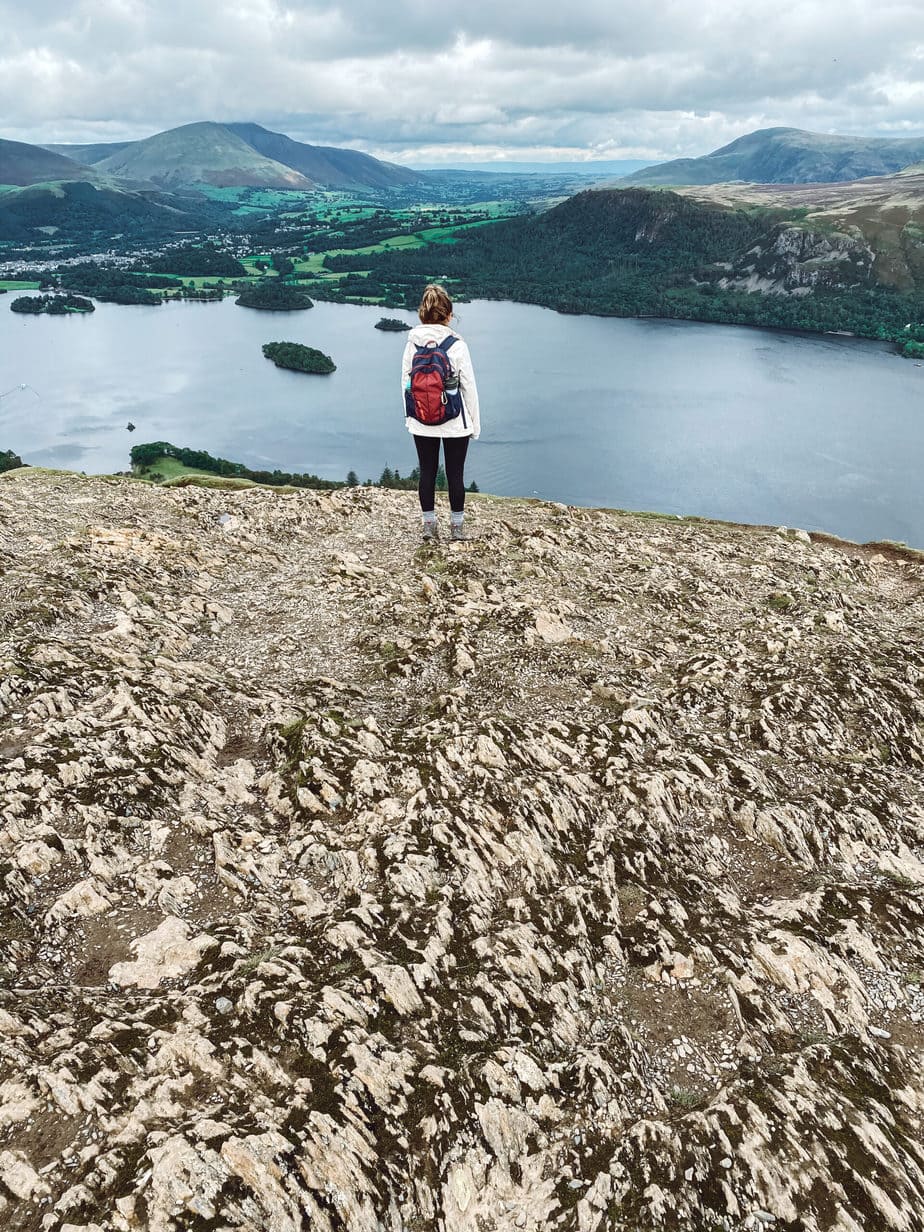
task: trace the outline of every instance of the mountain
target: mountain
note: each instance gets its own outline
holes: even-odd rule
[[[89,163],[115,174],[166,185],[206,183],[218,186],[253,186],[308,189],[316,186],[344,189],[365,187],[384,188],[424,181],[423,173],[382,161],[360,152],[334,147],[308,145],[253,123],[219,123],[203,122],[175,128],[138,142],[43,147],[50,151]]]
[[[167,188],[205,184],[217,187],[242,186],[308,190],[316,186],[313,182],[292,168],[265,157],[225,126],[210,121],[181,126],[128,145],[95,164],[97,170],[129,179],[147,181]]]
[[[299,172],[319,185],[332,188],[374,187],[381,188],[418,182],[424,178],[420,172],[376,159],[369,155],[356,151],[333,147],[315,146],[296,141],[283,134],[273,132],[253,123],[230,123],[224,126],[238,136],[259,153]]]
[[[0,139],[0,185],[13,186],[25,186],[63,180],[93,180],[96,176],[90,168],[40,146]]]
[[[813,534],[478,496],[469,500],[470,542],[415,552],[416,494],[359,488],[331,492],[175,487],[33,469],[0,474],[4,542],[0,616],[7,669],[0,732],[3,1088],[0,1210],[10,1232],[71,1228],[516,1231],[921,1229],[922,992],[924,563],[920,554]]]
[[[118,236],[136,239],[162,237],[205,224],[217,207],[199,194],[178,195],[162,191],[149,184],[121,179],[98,163],[91,167],[43,147],[0,139],[0,183],[5,189],[0,195],[0,240],[16,242],[45,242],[52,235],[55,243],[102,241]]]
[[[674,160],[644,169],[620,180],[619,186],[706,184],[740,181],[775,184],[825,182],[839,182],[894,173],[924,158],[924,138],[900,139],[845,137],[820,134],[793,128],[771,128],[750,133],[704,157]]]
[[[119,153],[134,143],[130,142],[115,142],[109,143],[78,144],[74,145],[60,144],[46,144],[42,148],[89,165],[94,164],[106,158]]]

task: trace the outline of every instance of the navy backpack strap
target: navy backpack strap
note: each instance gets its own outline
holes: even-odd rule
[[[438,349],[446,353],[454,343],[459,340],[456,336],[450,334],[438,345]]]

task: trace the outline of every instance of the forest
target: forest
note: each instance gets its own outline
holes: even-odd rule
[[[272,471],[250,469],[242,464],[215,457],[205,451],[176,446],[168,442],[160,441],[135,445],[130,452],[130,459],[133,470],[140,476],[155,481],[162,477],[156,470],[157,463],[163,458],[170,458],[191,469],[229,478],[240,478],[271,486],[280,485],[328,490],[360,486],[360,481],[355,471],[351,470],[345,480],[330,480],[308,473],[291,473],[276,469]],[[419,479],[419,468],[415,467],[406,478],[386,464],[378,481],[367,479],[363,485],[405,490],[416,490]],[[438,471],[436,485],[438,490],[447,490],[447,479],[442,464]],[[0,470],[9,468],[1,465],[5,456],[16,460],[9,463],[9,467],[23,464],[12,452],[7,455],[0,454]],[[479,491],[477,483],[473,480],[466,489],[474,494]]]
[[[292,342],[271,342],[263,345],[262,350],[264,357],[271,360],[278,367],[306,373],[327,375],[335,371],[336,366],[330,357],[315,348]]]
[[[130,305],[157,305],[163,303],[163,296],[157,293],[167,288],[180,287],[180,280],[153,275],[140,275],[113,266],[90,262],[81,262],[70,266],[60,266],[56,272],[56,281],[61,288],[92,296],[102,302]]]
[[[284,283],[279,278],[245,287],[234,303],[240,306],[267,311],[295,311],[313,308],[313,301],[303,289]]]
[[[156,273],[186,277],[206,277],[239,278],[247,276],[247,270],[236,258],[220,250],[211,241],[197,245],[189,244],[172,247],[136,267],[138,271],[147,270]]]
[[[239,463],[215,457],[206,451],[176,446],[168,442],[159,441],[134,445],[130,452],[130,461],[133,469],[144,478],[155,479],[160,477],[155,469],[157,462],[164,458],[170,458],[193,470],[207,472],[221,477],[246,479],[256,483],[274,486],[283,485],[323,489],[332,489],[346,486],[344,481],[327,480],[313,474],[287,473],[277,469],[272,471],[254,470]]]
[[[240,223],[229,206],[208,200],[199,194],[139,193],[120,191],[80,181],[68,181],[45,186],[40,185],[0,195],[0,241],[10,244],[9,259],[48,259],[42,243],[59,251],[64,244],[76,254],[106,250],[129,252],[140,246],[151,246],[171,240],[179,232],[229,230],[240,229]],[[42,234],[40,228],[55,228],[51,237]]]
[[[64,315],[68,313],[89,313],[95,310],[93,303],[88,299],[72,294],[54,294],[50,295],[31,295],[18,297],[9,305],[12,312],[34,315],[44,314],[53,315]]]
[[[745,251],[787,215],[765,209],[723,210],[671,194],[639,190],[581,193],[542,215],[515,218],[466,232],[453,243],[381,253],[329,255],[324,262],[327,269],[348,274],[330,298],[363,295],[414,308],[423,282],[436,279],[448,282],[459,298],[505,299],[538,304],[564,312],[624,316],[653,316],[814,331],[841,330],[868,337],[907,342],[924,341],[924,292],[900,293],[883,287],[819,290],[803,297],[720,290],[715,265]]]

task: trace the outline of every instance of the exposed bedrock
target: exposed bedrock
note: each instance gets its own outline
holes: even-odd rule
[[[912,553],[805,534],[475,498],[468,542],[420,549],[413,494],[351,489],[333,493],[156,489],[126,481],[19,472],[0,478],[0,1207],[5,1228],[59,1232],[563,1229],[587,1232],[924,1229],[924,897],[924,563]]]

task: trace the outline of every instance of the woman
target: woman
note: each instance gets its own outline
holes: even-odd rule
[[[423,520],[424,541],[433,541],[439,537],[435,509],[435,486],[442,440],[450,506],[450,540],[462,540],[465,496],[464,465],[469,442],[480,435],[479,402],[468,345],[450,327],[453,311],[452,301],[444,288],[436,283],[425,288],[418,312],[421,323],[409,333],[402,364],[402,388],[404,393],[407,428],[413,435],[419,461],[419,497]]]

